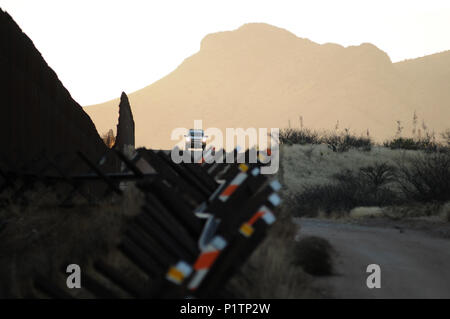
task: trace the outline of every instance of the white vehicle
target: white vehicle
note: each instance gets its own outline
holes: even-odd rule
[[[200,148],[205,149],[206,145],[207,136],[205,135],[203,130],[194,129],[190,129],[188,134],[186,135],[185,136],[186,147],[184,148],[187,150],[190,148],[194,149],[198,149]]]

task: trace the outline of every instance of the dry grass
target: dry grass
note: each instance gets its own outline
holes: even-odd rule
[[[0,288],[0,297],[26,297],[30,290],[32,274],[39,274],[51,279],[59,275],[63,264],[74,263],[82,265],[88,262],[91,257],[96,257],[106,254],[112,246],[116,245],[120,237],[124,223],[128,218],[138,213],[142,199],[139,192],[132,186],[127,189],[123,197],[93,205],[82,204],[69,208],[62,208],[54,205],[54,194],[43,187],[30,196],[32,200],[34,196],[33,205],[23,206],[16,206],[10,205],[0,209],[0,219],[6,222],[4,227],[0,232],[0,280],[2,284]]]
[[[310,275],[304,272],[302,268],[294,263],[296,251],[296,246],[295,237],[298,232],[298,225],[293,224],[291,206],[285,203],[277,215],[277,221],[273,226],[264,242],[258,247],[244,266],[240,274],[236,275],[230,282],[228,287],[237,297],[244,298],[316,298],[323,297],[323,293],[320,288],[314,286],[314,278]]]
[[[432,154],[421,154],[411,159],[406,163],[400,165],[400,169],[401,173],[398,179],[398,181],[404,193],[408,199],[421,202],[430,202],[434,201],[443,202],[450,200],[450,153],[434,153]]]
[[[359,151],[355,149],[351,149],[347,152],[343,153],[334,152],[325,145],[281,145],[280,152],[280,165],[285,173],[283,175],[283,185],[286,186],[290,194],[297,194],[312,186],[332,184],[334,180],[333,176],[340,173],[345,170],[356,171],[363,167],[374,166],[378,163],[385,163],[390,166],[396,166],[398,162],[402,162],[417,155],[418,151],[404,150],[393,150],[383,147],[374,147],[369,151]]]
[[[393,220],[398,220],[427,218],[431,220],[443,222],[449,222],[450,208],[450,202],[444,203],[432,202],[430,203],[413,203],[390,207],[383,208],[383,216],[387,217]]]
[[[326,239],[315,236],[308,236],[299,240],[296,244],[296,253],[294,259],[294,263],[300,266],[308,273],[315,276],[329,276],[333,274],[333,255],[334,251],[332,246]]]
[[[337,153],[329,151],[322,145],[283,145],[281,151],[281,165],[283,173],[283,180],[286,187],[285,196],[292,199],[296,206],[296,216],[346,216],[353,209],[357,207],[374,207],[403,206],[412,203],[420,206],[419,202],[428,203],[439,202],[441,205],[450,199],[450,153],[427,153],[422,151],[402,150],[393,150],[383,147],[374,147],[371,151],[363,152],[356,150],[351,150],[345,153]]]
[[[334,152],[345,152],[353,148],[368,151],[372,148],[373,142],[369,136],[358,136],[352,133],[347,128],[343,131],[333,130],[335,131],[315,130],[304,128],[299,129],[295,128],[286,128],[280,130],[280,143],[289,145],[298,144],[302,145],[309,144],[325,144]]]

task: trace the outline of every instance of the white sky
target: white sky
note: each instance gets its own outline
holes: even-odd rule
[[[247,22],[264,22],[287,29],[297,35],[319,43],[332,42],[347,46],[370,42],[387,52],[393,61],[417,57],[450,49],[450,0],[379,0],[375,1],[351,0],[301,0],[254,0],[179,0],[122,0],[0,0],[0,7],[9,12],[22,29],[32,40],[76,100],[83,105],[98,103],[118,97],[122,91],[130,93],[148,85],[174,70],[184,59],[198,51],[201,39],[208,33],[235,29]]]

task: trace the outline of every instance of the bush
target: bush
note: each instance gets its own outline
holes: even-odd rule
[[[294,264],[302,267],[305,272],[315,276],[325,276],[333,274],[333,259],[332,257],[333,249],[330,243],[325,239],[314,236],[309,236],[302,239],[296,244],[294,260]]]
[[[360,173],[363,178],[366,179],[367,183],[372,185],[375,190],[389,183],[394,181],[396,176],[395,173],[395,168],[391,166],[386,163],[375,163],[374,166],[369,166],[360,168]]]
[[[434,153],[432,154],[426,154],[419,156],[413,160],[407,165],[400,165],[400,175],[398,181],[405,195],[408,199],[423,202],[428,202],[433,201],[444,202],[450,200],[450,153]]]
[[[428,152],[435,152],[439,150],[444,150],[445,146],[441,145],[437,142],[430,136],[428,135],[424,138],[417,139],[413,138],[407,138],[399,137],[392,140],[384,141],[383,146],[393,149],[418,150],[422,150]]]
[[[334,213],[348,213],[352,208],[363,206],[383,206],[397,204],[403,202],[403,198],[389,187],[396,179],[395,168],[385,163],[377,163],[373,165],[361,168],[356,172],[345,170],[333,176],[336,182],[332,184],[324,185],[318,185],[307,188],[301,193],[296,196],[296,202],[299,215],[304,216],[317,216],[321,211],[327,215]]]
[[[336,152],[343,152],[347,151],[352,148],[361,149],[361,150],[370,151],[372,146],[372,140],[368,137],[357,136],[352,134],[346,129],[345,133],[339,134],[335,133],[331,133],[326,135],[322,138],[322,141],[327,144],[329,148]]]
[[[281,129],[279,135],[280,144],[298,144],[302,145],[307,144],[321,144],[321,139],[320,134],[316,131],[308,129],[298,129],[288,128],[286,129]]]
[[[364,150],[370,150],[373,143],[370,137],[359,137],[351,133],[347,130],[340,134],[336,132],[321,133],[313,130],[303,128],[301,129],[288,128],[280,130],[279,139],[281,144],[290,144],[288,145],[297,144],[301,145],[310,144],[326,144],[335,152],[345,152],[352,148],[356,148]]]
[[[416,112],[414,112],[413,119],[413,124],[412,137],[405,138],[400,136],[402,133],[404,127],[402,126],[401,121],[397,121],[397,130],[395,139],[385,141],[383,144],[386,147],[393,149],[420,150],[430,152],[434,152],[442,150],[447,151],[450,144],[446,145],[446,139],[450,138],[450,128],[445,132],[441,133],[442,137],[444,140],[443,144],[437,141],[435,135],[434,131],[430,132],[429,129],[422,119],[422,128],[418,128],[418,117]]]
[[[401,137],[386,141],[382,144],[386,147],[393,149],[400,149],[413,150],[417,150],[419,149],[419,145],[411,138],[403,138]]]
[[[357,171],[344,170],[333,176],[335,183],[311,186],[294,196],[298,215],[303,216],[318,216],[321,212],[328,216],[332,214],[347,214],[352,208],[372,206],[383,207],[414,202],[431,203],[442,203],[450,201],[450,153],[435,152],[422,154],[409,161],[394,167],[385,163],[379,163],[361,168]]]
[[[448,129],[442,133],[441,134],[441,135],[443,139],[443,144],[446,145],[447,148],[450,148],[450,129]]]

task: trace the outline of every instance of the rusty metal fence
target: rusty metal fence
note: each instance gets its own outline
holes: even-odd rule
[[[98,134],[92,121],[63,85],[54,71],[50,68],[32,42],[22,31],[9,14],[0,9],[0,148],[3,156],[12,162],[29,162],[43,151],[52,157],[59,153],[80,150],[88,156],[95,157],[105,151],[106,147]]]
[[[43,183],[51,186],[56,191],[65,189],[59,205],[78,205],[72,201],[74,196],[80,196],[87,203],[93,204],[100,199],[122,196],[124,182],[133,182],[145,197],[145,203],[141,208],[141,212],[128,223],[120,242],[114,250],[120,252],[133,267],[147,276],[145,280],[138,280],[134,274],[123,271],[108,259],[92,256],[94,261],[81,267],[87,270],[82,273],[83,290],[92,298],[204,298],[220,296],[228,281],[239,269],[263,239],[276,218],[275,212],[281,201],[277,193],[281,186],[278,181],[260,173],[262,162],[227,164],[223,163],[175,164],[167,152],[139,149],[131,160],[118,151],[108,151],[124,163],[127,169],[120,173],[106,173],[101,169],[106,154],[94,161],[79,151],[71,160],[62,161],[68,154],[51,159],[44,155],[19,168],[4,158],[0,158],[0,205],[30,205],[26,192]],[[76,289],[67,289],[65,269],[66,263],[61,263],[61,276],[46,277],[42,274],[31,274],[33,287],[28,295],[35,298],[77,298]],[[73,174],[69,163],[84,164],[85,172]],[[261,152],[258,159],[268,155]],[[65,167],[60,166],[62,162],[66,163]],[[248,160],[248,152],[244,155]]]

